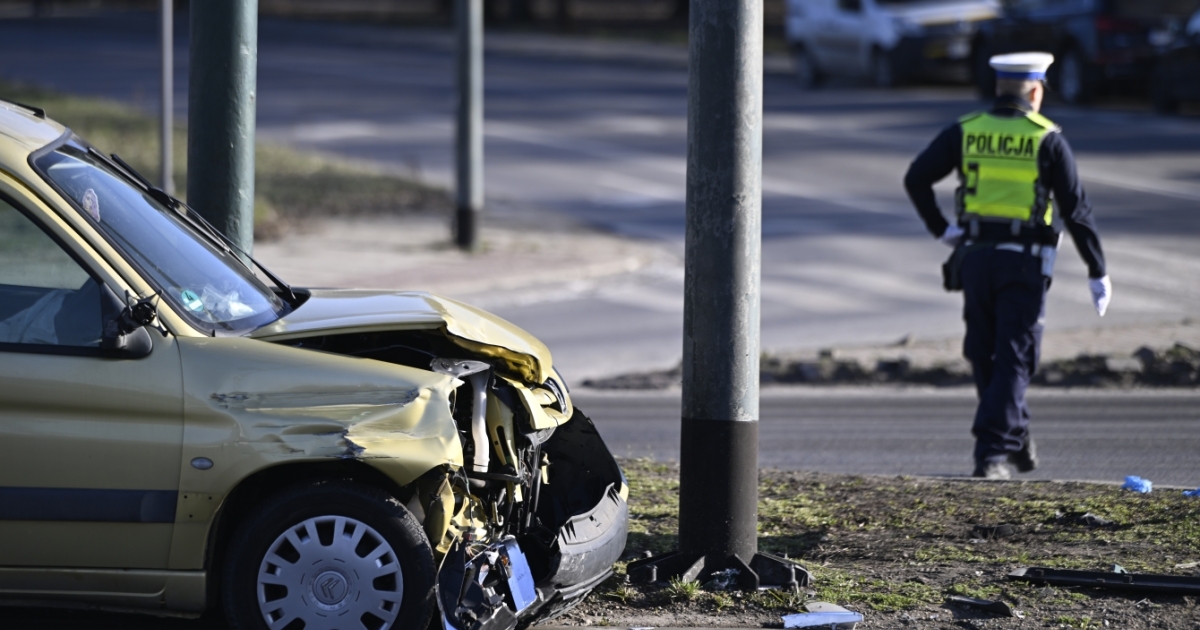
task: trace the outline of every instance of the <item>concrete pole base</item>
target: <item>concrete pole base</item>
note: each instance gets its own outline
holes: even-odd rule
[[[760,588],[778,588],[786,590],[792,590],[813,585],[812,573],[796,562],[763,552],[756,552],[748,563],[737,555],[727,558],[716,559],[700,554],[690,554],[676,551],[631,562],[627,567],[627,574],[632,584],[646,584],[667,581],[672,578],[678,578],[683,581],[696,581],[707,582],[717,573],[731,569],[737,570],[734,583],[739,590],[754,591]]]

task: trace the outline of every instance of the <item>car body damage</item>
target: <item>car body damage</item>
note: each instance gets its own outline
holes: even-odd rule
[[[270,465],[327,459],[353,459],[374,467],[410,493],[403,500],[425,530],[440,567],[438,603],[449,625],[460,630],[505,628],[566,610],[611,574],[611,566],[623,553],[627,524],[627,483],[589,418],[573,406],[565,386],[551,368],[549,351],[507,322],[473,309],[465,310],[469,326],[451,316],[458,304],[423,294],[379,294],[355,290],[328,299],[320,291],[270,332],[259,331],[248,338],[185,339],[181,349],[187,386],[185,459],[205,457],[221,463],[235,450],[245,466],[223,472],[241,478]],[[184,480],[203,479],[208,483],[183,488],[192,492],[214,492],[231,481],[185,468]],[[370,314],[370,308],[397,308],[399,303],[410,304],[389,326],[384,313]],[[412,308],[446,303],[452,308]],[[342,307],[358,314],[342,318]]]
[[[291,627],[288,615],[323,628],[331,610],[356,611],[337,626],[388,630],[440,614],[447,629],[503,630],[552,616],[577,602],[608,576],[625,547],[628,484],[590,419],[575,407],[545,345],[521,328],[472,306],[421,292],[293,289],[241,253],[193,211],[34,109],[0,102],[0,232],[16,236],[0,242],[8,282],[0,282],[0,323],[35,321],[54,335],[0,342],[0,438],[32,455],[0,464],[0,490],[40,496],[0,520],[14,543],[0,549],[0,570],[35,572],[47,600],[195,615],[219,602],[235,627]],[[102,576],[109,589],[79,587],[82,574]],[[113,510],[114,500],[157,508],[138,511]],[[347,566],[386,576],[362,581]],[[166,593],[130,601],[130,590]],[[46,295],[67,296],[44,309]],[[0,584],[0,600],[14,592]]]
[[[462,465],[462,450],[454,430],[449,401],[456,383],[452,377],[363,360],[311,352],[240,338],[212,339],[183,339],[181,345],[185,385],[185,458],[207,457],[220,465],[235,454],[246,467],[215,466],[212,471],[242,477],[262,467],[309,458],[354,458],[371,461],[400,485],[407,485],[434,465]],[[184,486],[184,491],[205,492],[210,488]],[[210,480],[214,475],[197,476]]]
[[[425,294],[384,294],[347,291],[332,300],[429,304],[429,311],[409,307],[405,318],[389,325],[383,315],[360,316],[343,330],[318,321],[313,314],[282,322],[273,333],[254,335],[286,347],[311,351],[320,356],[357,357],[452,378],[451,420],[438,423],[453,427],[461,447],[459,460],[431,468],[414,485],[420,487],[408,505],[422,523],[439,560],[438,602],[447,625],[460,630],[503,629],[559,613],[571,607],[611,574],[611,566],[623,552],[627,531],[627,483],[589,418],[573,406],[565,386],[550,367],[550,355],[543,345],[510,324],[481,311]],[[358,457],[374,466],[389,448],[405,449],[401,443],[364,449]],[[387,393],[363,390],[355,395],[389,405]],[[345,436],[356,445],[368,435],[357,426]],[[309,302],[323,300],[328,294],[315,293]]]

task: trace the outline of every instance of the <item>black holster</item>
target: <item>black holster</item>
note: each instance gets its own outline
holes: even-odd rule
[[[990,246],[992,244],[974,243],[965,244],[961,243],[954,248],[950,256],[942,266],[943,284],[945,291],[952,292],[963,290],[962,277],[961,272],[963,261],[968,254],[981,248]]]

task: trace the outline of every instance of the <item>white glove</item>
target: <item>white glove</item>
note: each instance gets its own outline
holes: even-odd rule
[[[938,240],[949,247],[953,248],[957,247],[965,232],[958,226],[950,223],[943,234]]]
[[[1097,279],[1089,279],[1089,286],[1095,308],[1100,317],[1104,317],[1112,296],[1112,284],[1108,275]]]

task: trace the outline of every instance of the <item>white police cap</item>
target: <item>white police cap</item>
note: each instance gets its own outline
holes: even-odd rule
[[[997,79],[1036,80],[1045,79],[1047,69],[1054,62],[1054,56],[1048,53],[1040,52],[1024,52],[1008,54],[997,55],[990,58],[989,65],[996,70]]]

